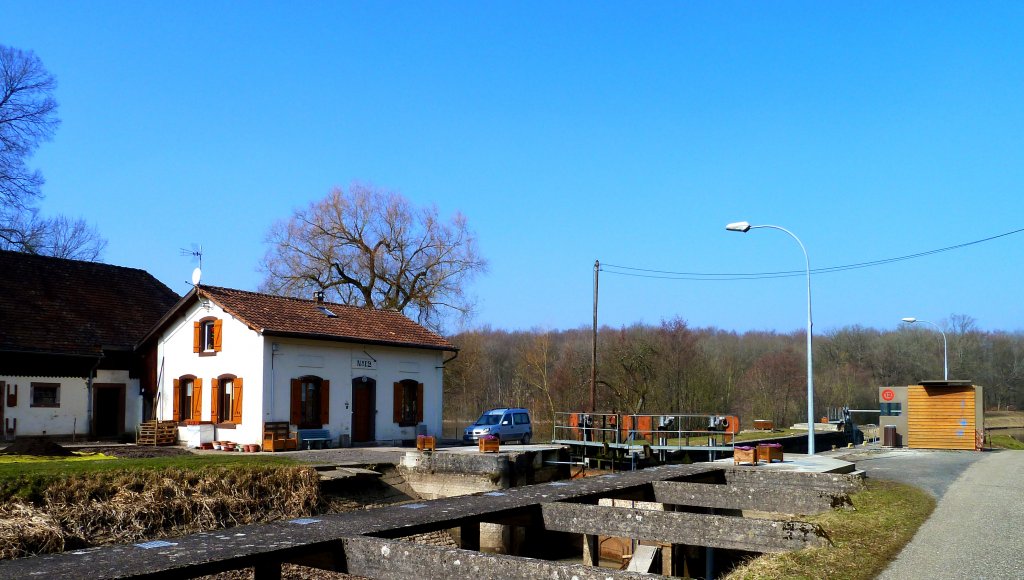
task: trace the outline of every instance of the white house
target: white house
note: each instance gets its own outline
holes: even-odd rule
[[[442,337],[398,313],[200,285],[188,293],[165,315],[142,342],[143,351],[155,346],[156,395],[154,406],[157,419],[179,421],[183,436],[190,426],[208,433],[211,439],[260,444],[265,422],[289,422],[293,429],[320,429],[328,431],[331,446],[363,442],[409,440],[420,434],[440,435],[442,427],[442,376],[446,353],[453,354],[457,349]]]
[[[0,426],[4,440],[23,436],[128,438],[150,410],[146,402],[147,380],[143,354],[134,348],[147,331],[179,300],[179,296],[143,270],[0,250]]]

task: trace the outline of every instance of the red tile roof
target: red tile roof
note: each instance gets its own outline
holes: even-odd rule
[[[71,260],[0,250],[0,351],[76,355],[97,355],[101,348],[112,350],[130,350],[179,299],[178,295],[145,271],[100,263]]]
[[[457,350],[446,339],[411,320],[399,312],[370,309],[331,303],[321,304],[338,316],[332,318],[317,309],[318,304],[312,300],[276,296],[225,288],[203,285],[198,288],[198,293],[210,299],[257,331],[269,335],[292,336],[375,344],[416,347],[443,350]]]

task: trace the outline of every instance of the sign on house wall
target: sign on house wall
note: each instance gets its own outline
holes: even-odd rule
[[[368,357],[353,356],[352,363],[352,369],[368,370],[372,370],[377,368],[376,360]]]

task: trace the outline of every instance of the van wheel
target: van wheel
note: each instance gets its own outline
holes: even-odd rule
[[[521,440],[521,444],[526,445],[530,444],[531,438],[531,433],[526,433]]]

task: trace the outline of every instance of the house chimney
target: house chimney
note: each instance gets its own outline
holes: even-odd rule
[[[317,304],[323,304],[324,302],[324,292],[323,290],[319,290],[314,292],[314,298]]]

